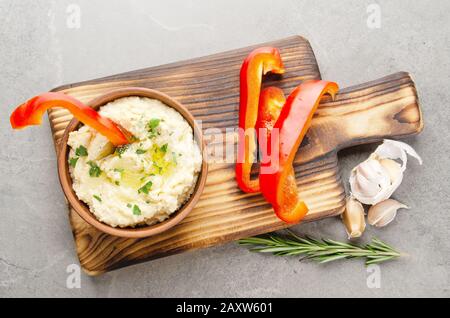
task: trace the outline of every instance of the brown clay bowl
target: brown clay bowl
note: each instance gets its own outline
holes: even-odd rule
[[[175,212],[170,217],[164,221],[153,225],[133,228],[132,227],[126,228],[112,227],[98,220],[90,211],[87,205],[78,199],[72,187],[72,180],[69,172],[68,155],[70,147],[67,144],[69,133],[79,128],[80,122],[74,118],[68,125],[61,140],[57,159],[59,179],[64,193],[69,203],[82,219],[97,229],[108,234],[121,237],[132,238],[142,238],[158,234],[171,228],[177,224],[189,214],[197,203],[205,185],[207,173],[207,164],[204,155],[204,146],[201,130],[195,122],[192,114],[182,105],[175,100],[163,93],[154,90],[143,88],[130,87],[113,90],[93,100],[87,104],[95,109],[97,109],[109,102],[122,97],[135,96],[146,97],[159,100],[168,106],[179,112],[187,121],[193,129],[195,138],[201,150],[203,158],[201,169],[194,191],[188,201]]]

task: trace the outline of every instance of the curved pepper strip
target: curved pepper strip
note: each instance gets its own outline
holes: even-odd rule
[[[260,188],[258,179],[254,180],[250,178],[251,169],[255,158],[255,152],[257,145],[254,130],[258,114],[258,106],[260,95],[262,79],[263,75],[269,72],[280,74],[284,73],[284,69],[280,54],[278,49],[270,47],[263,47],[252,51],[244,61],[240,71],[240,84],[239,131],[238,152],[236,166],[236,180],[240,188],[245,192],[258,192]]]
[[[117,146],[129,143],[130,133],[109,119],[100,115],[96,110],[65,94],[60,93],[49,92],[34,97],[25,103],[16,108],[10,117],[10,122],[13,129],[20,129],[32,125],[40,125],[42,121],[42,116],[47,109],[54,107],[61,107],[70,111],[78,120],[94,129],[101,134],[110,140],[113,145]]]
[[[269,135],[276,121],[277,120],[286,101],[283,91],[279,88],[271,86],[262,90],[260,95],[259,104],[258,118],[256,124],[257,134],[263,129],[267,129]]]
[[[286,101],[283,91],[276,87],[268,87],[261,92],[258,119],[256,125],[259,141],[260,139],[262,162],[268,162],[270,158],[267,152],[268,145],[263,141],[268,141],[275,123],[277,120]],[[291,206],[295,207],[299,201],[294,169],[291,164],[291,168],[286,179],[285,179],[283,187],[285,195],[285,202],[290,202]],[[286,205],[286,209],[291,208]],[[261,133],[265,130],[266,134]],[[303,208],[303,205],[298,206]],[[280,214],[279,210],[277,214]]]
[[[261,191],[264,196],[272,205],[278,217],[284,221],[290,223],[296,223],[303,219],[308,211],[308,209],[304,202],[299,198],[292,166],[296,153],[305,135],[311,124],[312,117],[320,102],[321,97],[325,94],[330,94],[333,98],[338,90],[338,86],[335,82],[319,81],[309,81],[298,86],[289,96],[273,128],[278,130],[276,145],[280,145],[277,158],[272,158],[261,163],[261,172],[259,178],[261,187]],[[269,157],[272,153],[272,138],[273,134],[269,134],[267,143]],[[269,173],[266,171],[275,171]]]

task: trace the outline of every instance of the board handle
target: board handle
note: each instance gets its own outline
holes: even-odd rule
[[[320,129],[313,129],[319,134],[324,134],[324,136],[314,136],[314,138],[321,138],[323,147],[329,147],[329,149],[322,149],[325,153],[357,145],[380,141],[385,138],[400,138],[417,134],[423,130],[423,119],[415,86],[410,74],[402,71],[367,83],[354,86],[341,90],[333,102],[328,96],[321,103],[313,121],[313,125],[321,125]]]

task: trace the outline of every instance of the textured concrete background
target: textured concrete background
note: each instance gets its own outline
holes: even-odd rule
[[[449,74],[450,38],[449,1],[231,1],[75,1],[1,1],[0,6],[0,116],[1,147],[0,153],[0,296],[255,296],[322,296],[450,296],[449,261],[450,239],[449,125],[450,111]],[[408,139],[425,161],[423,167],[411,160],[403,183],[394,196],[413,208],[399,212],[397,219],[386,228],[379,230],[368,227],[363,241],[376,235],[409,255],[398,260],[381,265],[381,288],[369,288],[366,281],[369,274],[361,261],[355,260],[321,265],[292,258],[253,254],[233,243],[214,248],[177,255],[113,272],[93,279],[82,273],[80,290],[66,288],[67,266],[77,262],[64,199],[57,180],[55,156],[47,119],[42,127],[13,132],[7,119],[14,106],[34,95],[59,85],[204,55],[289,36],[296,34],[308,37],[314,49],[324,78],[338,81],[342,87],[367,81],[398,71],[409,71],[415,77],[424,113],[425,130],[419,137]],[[339,219],[328,219],[319,222],[296,226],[296,231],[326,238],[347,239]],[[349,149],[339,155],[344,180],[352,166],[366,158],[375,145]],[[367,6],[374,2],[381,7],[381,29],[372,29],[367,26]],[[68,4],[77,4],[81,10],[81,28],[67,27]]]

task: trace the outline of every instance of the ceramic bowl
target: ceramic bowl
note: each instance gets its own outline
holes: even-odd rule
[[[64,193],[69,203],[76,213],[88,223],[101,231],[111,235],[129,238],[140,238],[147,237],[158,234],[171,228],[177,224],[189,214],[197,203],[205,185],[207,173],[207,164],[204,157],[202,163],[201,170],[199,175],[193,192],[188,201],[185,203],[165,221],[152,225],[126,228],[112,227],[98,220],[90,211],[88,206],[83,202],[78,199],[72,187],[72,180],[69,171],[68,156],[70,148],[67,144],[69,133],[80,127],[80,123],[75,117],[68,125],[61,140],[58,152],[58,172],[61,185]],[[102,95],[89,102],[88,105],[96,109],[118,98],[133,96],[146,97],[159,100],[168,106],[171,107],[181,114],[193,128],[194,135],[203,155],[204,146],[201,129],[197,125],[192,114],[181,104],[167,95],[158,91],[144,88],[129,87],[113,90]]]

